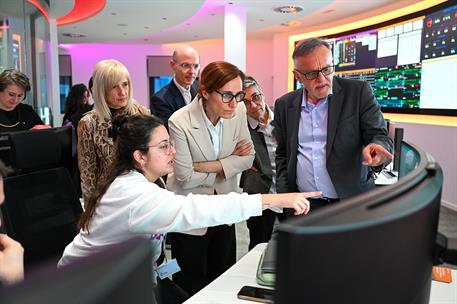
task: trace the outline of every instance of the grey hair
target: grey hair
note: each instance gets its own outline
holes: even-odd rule
[[[263,90],[262,89],[256,80],[251,76],[247,76],[243,82],[243,90],[245,90],[250,87],[254,86],[257,90],[258,91],[263,94]]]
[[[292,58],[295,59],[298,57],[303,57],[301,56],[307,55],[314,51],[317,48],[321,46],[325,46],[328,50],[330,50],[330,46],[325,40],[318,38],[310,38],[304,40],[298,44],[295,48],[293,53]]]

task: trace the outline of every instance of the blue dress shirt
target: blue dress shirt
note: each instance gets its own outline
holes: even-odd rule
[[[300,192],[321,191],[323,197],[334,198],[338,198],[336,191],[328,173],[326,166],[327,123],[328,119],[328,97],[322,99],[315,105],[309,102],[305,92],[303,95],[301,109],[298,136],[297,171],[297,178],[296,183]]]

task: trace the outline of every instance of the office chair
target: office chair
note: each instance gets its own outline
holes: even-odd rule
[[[61,161],[66,158],[62,155],[60,144],[52,132],[39,132],[45,130],[10,133],[10,138],[14,168],[17,174],[4,179],[5,201],[2,210],[6,232],[13,238],[22,244],[24,248],[24,262],[26,270],[32,265],[52,258],[59,259],[66,245],[72,241],[77,232],[76,224],[82,211],[80,202],[68,170]]]

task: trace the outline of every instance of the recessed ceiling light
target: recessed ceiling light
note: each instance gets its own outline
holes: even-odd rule
[[[122,27],[124,27],[129,26],[127,24],[123,23],[118,23],[117,26]]]
[[[145,26],[144,29],[149,29],[150,27],[149,26]]]
[[[126,34],[128,33],[123,33],[124,36],[128,35]]]
[[[293,21],[289,21],[287,22],[281,23],[282,26],[289,27],[295,27],[300,25],[301,23],[302,22],[295,20],[291,20]]]
[[[163,17],[162,20],[167,20],[167,17]]]
[[[114,16],[115,15],[117,15],[117,13],[113,12],[110,14]]]
[[[210,16],[215,16],[217,14],[215,13],[211,13]]]
[[[190,26],[192,24],[190,23],[186,23],[186,26]]]
[[[196,35],[193,35],[194,38],[198,38],[200,36]]]
[[[303,10],[303,7],[295,5],[287,5],[285,6],[277,7],[273,9],[275,12],[282,13],[297,13]]]
[[[259,19],[260,22],[264,22],[264,19]]]
[[[79,33],[63,33],[62,36],[74,38],[80,38],[87,37],[87,34]]]

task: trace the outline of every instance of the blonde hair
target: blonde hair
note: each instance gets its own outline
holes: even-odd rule
[[[105,98],[107,92],[117,84],[125,79],[127,79],[129,86],[128,99],[127,104],[125,107],[127,114],[133,114],[133,104],[134,102],[132,96],[133,89],[130,75],[126,67],[119,61],[112,59],[104,60],[97,63],[92,76],[93,78],[93,91],[94,107],[96,112],[101,119],[112,120],[111,112]]]

